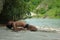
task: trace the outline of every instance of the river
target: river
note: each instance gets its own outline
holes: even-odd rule
[[[48,30],[46,31],[50,30],[48,31],[52,30],[51,31],[53,30],[58,31],[60,32],[60,19],[47,19],[37,18],[33,18],[31,19],[26,19],[25,21],[29,24],[37,26],[41,29],[44,30]]]

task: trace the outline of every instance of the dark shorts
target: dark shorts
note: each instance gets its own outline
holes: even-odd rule
[[[24,28],[28,28],[29,26],[29,24],[26,24]]]

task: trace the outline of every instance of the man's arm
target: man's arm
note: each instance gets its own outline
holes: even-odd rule
[[[13,22],[13,29],[14,31],[18,31],[17,28],[16,24],[17,23]]]

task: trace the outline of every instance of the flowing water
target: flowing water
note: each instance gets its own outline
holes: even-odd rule
[[[42,30],[49,31],[47,30],[52,31],[60,32],[60,19],[42,19],[38,18],[35,18],[31,19],[26,19],[25,21],[29,24],[37,26],[39,29],[40,30]]]
[[[26,23],[36,26],[40,27],[39,28],[39,31],[34,32],[28,31],[24,31],[14,32],[10,30],[8,30],[4,27],[0,27],[0,40],[60,40],[60,19],[44,19],[36,18],[33,18],[29,19],[25,19]]]

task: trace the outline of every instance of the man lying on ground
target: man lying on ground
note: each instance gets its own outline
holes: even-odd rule
[[[35,26],[25,23],[27,22],[21,21],[9,21],[6,26],[8,28],[13,30],[14,31],[18,31],[26,29],[32,31],[37,31],[37,28]],[[19,27],[20,27],[20,28],[19,29]]]

